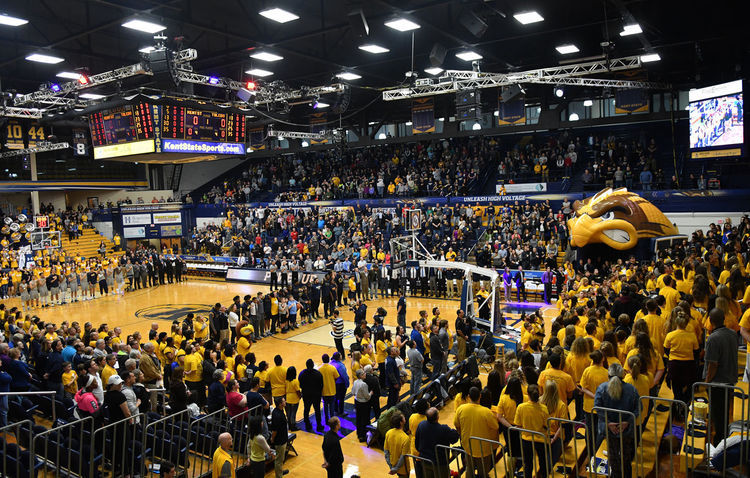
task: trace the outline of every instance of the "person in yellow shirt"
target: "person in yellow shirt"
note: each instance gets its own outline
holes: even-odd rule
[[[571,375],[565,372],[561,368],[563,363],[563,359],[561,355],[557,353],[553,353],[549,359],[550,368],[545,369],[540,373],[537,385],[542,384],[542,385],[546,384],[546,380],[552,380],[557,384],[560,397],[568,400],[573,397],[573,393],[576,388],[575,383]]]
[[[329,363],[330,361],[328,354],[323,354],[322,359],[323,363],[319,369],[323,379],[323,384],[322,395],[325,420],[328,421],[330,417],[335,416],[335,407],[336,381],[339,377],[338,371],[334,366]]]
[[[114,375],[117,375],[118,373],[114,366],[117,361],[116,354],[108,354],[105,361],[105,365],[100,373],[102,382],[104,384],[108,383],[109,378]]]
[[[209,331],[209,325],[202,316],[193,317],[193,313],[189,313],[187,318],[191,319],[194,333],[194,339],[200,339],[205,341],[208,337]]]
[[[472,440],[472,436],[494,441],[499,441],[499,422],[491,410],[479,404],[481,390],[477,387],[470,387],[468,394],[469,401],[457,408],[454,420],[454,425],[459,434],[463,449],[468,451],[468,465],[473,472],[482,475],[482,470],[490,470],[494,463],[494,452],[496,447],[484,442]]]
[[[390,475],[395,475],[401,478],[408,478],[410,474],[409,459],[405,456],[410,453],[410,438],[403,430],[406,420],[404,416],[401,412],[395,412],[391,417],[391,427],[386,433],[383,446],[386,462],[389,468]]]
[[[652,384],[653,378],[649,373],[644,370],[642,372],[642,363],[639,355],[632,355],[627,362],[628,373],[623,381],[635,387],[638,395],[642,397],[649,396],[651,384]],[[650,410],[646,413],[641,413],[637,418],[636,424],[639,425],[647,420]]]
[[[570,353],[566,356],[566,365],[576,386],[574,393],[576,416],[575,420],[580,420],[583,416],[583,394],[581,390],[581,381],[584,371],[591,363],[589,345],[588,339],[582,337],[577,337],[573,342]],[[545,382],[538,383],[540,388],[544,386]]]
[[[205,404],[205,387],[203,383],[203,358],[200,354],[198,343],[188,345],[184,360],[185,383],[192,396],[194,396],[197,404],[201,407]]]
[[[284,397],[286,393],[286,384],[287,368],[282,365],[283,361],[282,357],[278,354],[274,356],[274,367],[268,370],[268,381],[271,387],[271,395],[274,399],[280,397]]]
[[[583,415],[591,433],[587,433],[587,444],[588,450],[597,450],[601,442],[601,438],[596,430],[598,429],[598,422],[597,415],[593,413],[595,393],[600,384],[608,381],[608,371],[603,366],[603,361],[604,357],[601,351],[596,350],[590,354],[591,361],[591,365],[584,370],[580,383],[580,387],[583,394]]]
[[[670,332],[666,335],[663,346],[669,357],[669,374],[671,378],[672,389],[676,400],[680,400],[689,404],[691,400],[692,384],[694,383],[695,367],[699,346],[698,341],[694,333],[686,330],[688,319],[687,314],[680,310],[674,320],[677,329]]]
[[[674,284],[674,279],[670,276],[666,276],[664,279],[664,286],[659,290],[659,294],[665,298],[665,304],[663,312],[670,313],[679,302],[681,299],[680,293],[672,287]]]
[[[533,474],[535,456],[539,463],[539,471],[547,469],[547,455],[546,450],[547,422],[549,415],[547,407],[539,402],[540,395],[539,388],[536,384],[530,384],[527,389],[529,400],[517,406],[514,420],[519,428],[537,433],[521,432],[521,438],[522,444],[524,476],[530,478]],[[539,476],[546,476],[546,472],[542,471]]]
[[[251,348],[252,342],[251,337],[254,332],[253,325],[244,325],[240,330],[240,337],[238,341],[236,346],[237,354],[244,357],[249,353]]]
[[[547,407],[550,417],[565,420],[569,420],[569,410],[566,402],[560,400],[558,390],[555,382],[548,380],[545,385],[544,390],[540,399],[540,403]],[[557,463],[557,461],[562,454],[564,446],[573,436],[573,428],[568,424],[563,424],[559,421],[551,420],[549,426],[550,443],[552,459],[552,463]]]
[[[78,377],[77,373],[72,368],[72,364],[69,362],[65,362],[63,365],[62,383],[64,388],[64,396],[67,398],[72,399],[78,391],[77,381]]]
[[[666,320],[663,315],[659,314],[657,302],[650,298],[646,303],[646,308],[648,312],[643,318],[648,328],[648,334],[652,341],[659,357],[661,358],[663,354],[663,343],[664,343]]]
[[[426,412],[429,407],[429,403],[426,399],[422,398],[415,403],[412,413],[409,418],[410,442],[410,454],[416,456],[420,456],[416,448],[415,441],[416,430],[420,423],[426,420]]]
[[[296,425],[296,416],[301,396],[301,389],[295,366],[291,366],[287,369],[286,380],[286,406],[285,411],[287,416],[289,431],[297,431],[298,429]]]
[[[215,451],[212,458],[212,471],[211,478],[235,478],[235,471],[236,465],[232,456],[233,444],[233,439],[231,433],[221,433],[218,438],[219,446]]]
[[[629,358],[634,355],[640,355],[643,370],[648,372],[653,378],[653,382],[651,386],[650,396],[658,396],[658,388],[661,384],[661,380],[664,373],[664,367],[662,358],[657,353],[651,340],[647,334],[642,332],[637,334],[635,341],[635,348],[629,352],[626,358],[626,371]]]

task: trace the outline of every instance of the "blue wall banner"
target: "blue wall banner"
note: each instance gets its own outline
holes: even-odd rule
[[[265,126],[260,126],[258,127],[254,127],[249,129],[250,139],[250,150],[255,151],[266,150],[265,133]]]
[[[417,98],[412,101],[412,134],[435,133],[434,101],[433,98]]]
[[[526,121],[525,99],[523,96],[507,102],[502,102],[502,97],[499,93],[499,106],[498,125],[502,126],[507,125],[523,125]]]
[[[317,134],[322,132],[327,129],[327,115],[323,112],[318,113],[310,114],[310,127],[311,133]],[[324,138],[325,139],[311,139],[309,144],[315,145],[328,143],[328,139]]]
[[[615,113],[620,114],[648,112],[649,108],[649,96],[644,89],[630,89],[628,90],[617,90],[615,93]]]

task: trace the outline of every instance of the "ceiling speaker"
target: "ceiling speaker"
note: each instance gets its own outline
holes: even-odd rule
[[[459,23],[467,29],[471,33],[478,38],[482,37],[488,28],[488,24],[475,13],[473,11],[467,10],[459,16]]]
[[[437,42],[432,48],[429,56],[430,62],[433,67],[441,67],[444,61],[447,54],[447,48]]]
[[[519,95],[523,93],[521,86],[517,84],[514,84],[509,86],[502,88],[501,93],[502,102],[506,102],[510,101]]]

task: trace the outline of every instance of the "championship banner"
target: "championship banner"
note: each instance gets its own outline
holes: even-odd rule
[[[412,101],[412,134],[435,133],[434,103],[434,98],[419,98]]]
[[[499,110],[498,121],[498,125],[502,126],[507,125],[522,125],[526,123],[525,102],[525,98],[521,97],[508,102],[503,102],[501,94],[498,93]]]
[[[250,150],[254,151],[266,150],[265,137],[265,126],[260,126],[258,127],[254,127],[249,129],[250,135]]]
[[[311,133],[315,134],[320,133],[326,130],[327,117],[326,113],[314,113],[310,115],[310,125]],[[325,144],[329,142],[327,138],[322,139],[311,139],[310,144],[314,145],[321,144]]]
[[[6,125],[6,130],[4,136],[4,142],[5,148],[14,150],[19,149],[24,149],[25,145],[24,142],[24,137],[23,126],[16,120],[10,120]]]
[[[648,95],[644,89],[630,89],[628,90],[618,90],[615,94],[615,113],[620,114],[646,112],[649,110],[649,102]]]

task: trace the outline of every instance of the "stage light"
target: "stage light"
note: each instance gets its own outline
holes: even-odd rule
[[[273,72],[270,71],[257,68],[252,69],[248,70],[244,73],[254,76],[260,77],[264,77],[273,75]]]
[[[57,74],[56,75],[57,77],[66,79],[77,80],[80,76],[80,74],[75,72],[68,72],[64,71]]]
[[[53,84],[50,84],[50,89],[54,92],[59,92],[61,89],[60,85],[55,83],[51,83]]]
[[[299,16],[283,9],[279,8],[272,8],[266,10],[260,11],[259,14],[264,17],[279,23],[286,23],[295,20],[299,18]]]
[[[584,100],[583,104],[585,107],[589,107],[593,106],[593,101],[591,100]]]
[[[554,93],[556,97],[561,98],[564,96],[564,90],[561,88],[555,88]]]
[[[513,15],[516,20],[520,23],[524,25],[543,21],[544,19],[538,12],[534,11],[524,12],[518,13]]]
[[[251,53],[250,57],[263,61],[269,62],[273,62],[278,61],[283,59],[283,57],[278,55],[267,52],[256,52],[252,54]]]
[[[634,24],[624,25],[623,30],[624,31],[620,32],[620,36],[627,36],[642,33],[642,29],[640,25],[636,23]]]
[[[356,74],[351,72],[344,72],[337,74],[336,77],[344,80],[349,81],[359,79],[361,78],[361,75]]]
[[[105,97],[105,95],[98,94],[92,93],[86,93],[79,95],[79,99],[80,98],[92,100],[96,100],[101,99]]]
[[[28,20],[10,16],[5,14],[0,14],[0,24],[2,25],[15,27],[27,24]]]
[[[378,134],[378,139],[381,140],[385,140],[387,137],[386,133],[382,133],[382,132]]]
[[[427,74],[432,75],[437,75],[443,72],[444,71],[443,68],[437,67],[430,67],[432,68],[427,68],[424,70]]]
[[[570,54],[574,53],[579,52],[579,51],[578,47],[572,44],[569,44],[565,45],[557,46],[556,49],[560,54]]]
[[[569,116],[568,120],[571,121],[578,121],[579,119],[579,115],[576,113],[571,113]]]
[[[122,24],[122,27],[147,33],[152,34],[165,30],[166,26],[151,22],[143,20],[138,19],[134,19]]]
[[[659,61],[661,58],[659,54],[657,53],[653,53],[651,54],[647,54],[640,57],[641,62],[652,62]]]
[[[457,53],[456,57],[465,61],[472,61],[479,60],[483,58],[479,53],[469,50],[470,51],[465,51]]]
[[[78,83],[81,85],[88,85],[90,82],[90,78],[87,74],[83,73],[80,73],[77,79]]]
[[[329,107],[330,105],[326,103],[319,101],[315,101],[313,104],[313,108],[316,109],[321,109]]]
[[[405,126],[412,126],[413,122],[412,124],[412,121],[407,121],[405,124]]]
[[[256,82],[252,81],[247,81],[245,85],[245,87],[247,90],[254,91],[257,87],[257,86]]]
[[[305,140],[303,140],[301,144],[302,147],[308,147],[309,145],[309,143]]]
[[[156,50],[157,49],[153,46],[147,46],[138,50],[139,52],[147,54],[151,52]]]
[[[34,53],[25,57],[26,60],[36,62],[50,64],[56,64],[63,61],[65,59],[53,56],[38,53]]]
[[[374,54],[380,54],[384,53],[389,52],[389,49],[383,47],[375,44],[366,44],[364,45],[360,45],[358,48],[361,50]]]
[[[474,123],[472,127],[472,130],[477,131],[477,130],[481,130],[481,125],[478,121]]]
[[[219,82],[220,81],[218,77],[210,77],[208,81],[209,84],[212,85],[217,85]]]
[[[403,18],[397,18],[386,22],[385,21],[385,26],[402,32],[414,30],[420,28],[420,25],[407,19]]]

